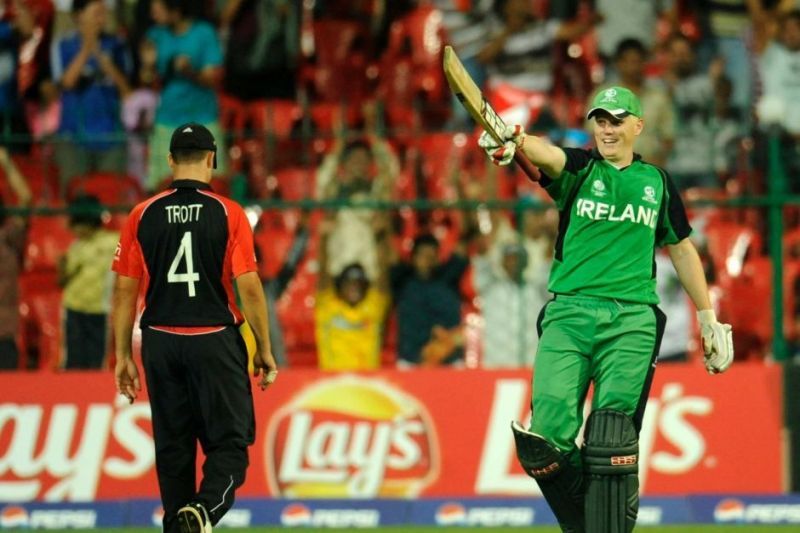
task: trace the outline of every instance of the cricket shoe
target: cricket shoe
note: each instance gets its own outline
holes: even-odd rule
[[[204,506],[199,503],[193,502],[179,509],[177,513],[178,521],[181,529],[181,533],[212,533],[212,526],[207,512]]]

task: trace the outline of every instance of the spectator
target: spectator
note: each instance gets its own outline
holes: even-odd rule
[[[653,49],[655,45],[656,29],[659,18],[663,17],[668,20],[673,30],[677,29],[677,8],[675,0],[657,0],[645,2],[638,0],[596,0],[595,8],[603,19],[597,26],[597,37],[599,52],[603,58],[617,61],[620,44],[628,40],[634,40],[642,44],[642,49]],[[650,112],[648,107],[648,117]]]
[[[741,140],[746,134],[747,129],[743,123],[742,114],[733,104],[732,100],[733,94],[733,84],[726,76],[720,76],[714,84],[714,93],[713,114],[711,118],[711,129],[713,133],[713,146],[712,151],[714,173],[724,181],[737,171],[736,166],[739,155],[739,145]]]
[[[370,282],[362,265],[356,262],[346,266],[333,278],[328,273],[326,242],[334,228],[334,220],[325,219],[320,227],[321,241],[319,256],[320,265],[315,312],[316,337],[319,357],[319,367],[323,370],[373,370],[380,367],[383,326],[390,299],[388,288],[388,268],[387,261],[389,254],[388,238],[384,214],[379,214],[374,217],[376,239],[383,249],[377,277],[374,283]]]
[[[795,10],[781,18],[777,38],[769,42],[761,55],[759,62],[763,87],[763,95],[759,107],[761,121],[766,124],[778,123],[784,131],[800,139],[800,110],[796,104],[800,99],[800,11]]]
[[[19,53],[21,44],[32,34],[34,27],[34,20],[26,6],[20,0],[16,0],[0,12],[0,76],[0,126],[2,133],[2,146],[9,146],[14,151],[27,151],[27,136],[29,132],[24,116],[22,103],[18,90]],[[10,133],[12,137],[6,137]]]
[[[296,95],[297,61],[299,57],[300,35],[300,3],[289,0],[226,0],[220,14],[221,31],[225,41],[225,74],[223,86],[226,93],[240,100],[249,101],[260,99],[294,99]]]
[[[642,42],[635,39],[625,39],[620,42],[614,54],[614,76],[604,88],[616,85],[626,87],[638,95],[648,115],[647,126],[641,133],[637,142],[637,150],[644,160],[663,167],[671,150],[675,136],[675,118],[673,106],[667,91],[662,83],[645,77],[645,65],[648,58],[648,52]],[[590,124],[587,120],[587,129]]]
[[[112,286],[112,275],[110,269],[120,234],[102,228],[102,207],[96,196],[79,196],[70,202],[70,228],[77,237],[59,263],[59,283],[64,289],[62,302],[65,310],[65,352],[64,369],[99,369],[103,367],[108,346],[107,323]]]
[[[317,170],[316,195],[318,199],[347,201],[351,205],[367,200],[390,200],[394,181],[399,173],[399,163],[389,144],[376,131],[373,106],[365,106],[366,126],[366,140],[359,139],[346,143],[342,118],[337,119],[336,137],[332,148]],[[377,247],[372,226],[373,210],[362,208],[345,208],[337,210],[334,227],[327,241],[328,274],[334,275],[342,270],[345,266],[356,262],[360,263],[371,280],[376,280],[378,266]]]
[[[472,260],[475,286],[481,303],[481,313],[484,319],[483,349],[482,366],[488,368],[518,368],[530,365],[535,355],[538,342],[536,322],[539,312],[548,298],[546,274],[528,281],[525,275],[528,265],[529,257],[526,246],[519,242],[506,242],[500,245],[500,265],[495,264],[488,253],[479,254]],[[546,266],[541,272],[547,274]]]
[[[706,67],[715,59],[721,59],[724,67],[724,74],[733,81],[733,104],[741,112],[747,112],[752,104],[753,90],[752,82],[753,74],[753,62],[750,57],[754,39],[753,30],[764,24],[769,15],[767,9],[778,5],[783,9],[794,3],[794,0],[701,0],[690,4],[696,11],[700,22],[702,39],[698,47],[701,67]]]
[[[675,141],[672,152],[668,160],[667,169],[672,173],[678,187],[682,189],[695,186],[715,188],[719,186],[719,180],[715,173],[713,152],[715,132],[713,123],[714,111],[714,88],[722,73],[722,64],[718,61],[714,62],[707,73],[698,72],[692,43],[684,35],[674,34],[669,40],[667,46],[667,70],[664,77],[667,83],[676,113]]]
[[[219,123],[219,108],[215,91],[222,73],[222,51],[215,28],[211,24],[192,18],[196,4],[190,0],[152,0],[151,13],[156,25],[147,32],[144,46],[147,53],[142,55],[142,77],[157,76],[162,84],[160,100],[156,113],[154,131],[150,142],[150,146],[166,146],[175,128],[183,123],[192,122],[200,123],[209,129],[217,142],[217,167],[214,174],[224,174],[226,170],[224,136]],[[147,188],[154,190],[171,174],[167,160],[159,150],[151,150],[149,154]]]
[[[24,245],[27,224],[23,217],[6,215],[3,211],[4,198],[0,197],[0,370],[11,370],[19,368],[19,353],[16,341],[19,325],[18,278]],[[14,164],[6,148],[0,146],[0,168],[4,173],[11,189],[16,195],[17,204],[23,208],[31,203],[31,193],[24,178]]]
[[[396,303],[398,334],[398,364],[402,367],[424,364],[451,364],[460,362],[463,355],[463,338],[460,331],[461,301],[459,290],[460,281],[469,264],[464,239],[458,243],[452,255],[444,262],[439,260],[440,248],[439,241],[432,234],[422,234],[415,239],[411,253],[411,261],[395,263],[390,270],[390,275],[393,298]]]
[[[104,32],[108,12],[103,0],[73,0],[72,11],[78,29],[60,38],[53,46],[52,61],[53,76],[61,89],[61,119],[58,132],[64,139],[57,147],[56,155],[62,191],[72,177],[95,171],[126,172],[126,149],[121,137],[120,97],[125,97],[130,89],[127,79],[130,63],[126,46],[118,37]]]
[[[310,237],[308,226],[308,213],[303,213],[295,229],[293,241],[276,275],[272,277],[264,277],[262,281],[270,318],[269,329],[272,351],[275,360],[281,366],[286,365],[287,358],[285,344],[277,310],[277,303],[296,273],[297,269],[307,250]],[[259,255],[259,250],[257,246],[255,254]],[[259,257],[258,263],[263,264]]]
[[[760,125],[765,128],[774,127],[780,132],[782,157],[787,174],[795,177],[800,169],[800,115],[796,103],[800,93],[800,11],[794,10],[779,19],[777,36],[773,39],[767,39],[759,62],[761,78],[763,86],[763,95],[758,103],[757,110]],[[800,181],[792,179],[789,185],[792,192],[800,191]]]
[[[578,38],[593,28],[595,18],[583,18],[567,23],[553,19],[538,19],[534,13],[532,1],[527,0],[494,0],[494,16],[490,21],[489,42],[478,54],[477,60],[486,67],[488,75],[487,83],[490,95],[499,112],[514,113],[513,120],[525,124],[531,119],[529,107],[532,103],[539,108],[545,103],[553,85],[553,44],[557,41],[570,41]],[[525,116],[517,116],[518,112]]]

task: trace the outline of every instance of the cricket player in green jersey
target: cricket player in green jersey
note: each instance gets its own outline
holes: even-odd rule
[[[681,283],[697,309],[707,370],[711,375],[727,370],[733,359],[731,326],[718,323],[711,305],[701,261],[689,237],[691,229],[678,191],[665,171],[634,154],[634,142],[645,126],[639,98],[626,88],[612,87],[597,93],[586,116],[593,121],[596,150],[559,148],[538,137],[526,135],[521,126],[508,126],[503,146],[484,133],[478,142],[497,165],[509,164],[518,150],[544,173],[541,182],[560,210],[560,220],[548,290],[556,296],[544,307],[539,318],[540,335],[532,393],[532,418],[529,430],[512,422],[518,457],[525,471],[537,481],[563,531],[575,533],[624,533],[634,529],[638,508],[638,438],[666,319],[657,306],[655,258],[656,247],[666,246]],[[595,391],[580,450],[575,442],[583,420],[583,406],[591,383]]]

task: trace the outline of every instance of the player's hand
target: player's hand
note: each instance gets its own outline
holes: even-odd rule
[[[115,368],[115,381],[118,392],[123,395],[132,403],[136,399],[138,391],[140,391],[141,387],[138,370],[133,358],[129,356],[125,357],[117,356]]]
[[[278,374],[277,365],[271,350],[257,350],[253,358],[253,377],[259,378],[259,386],[263,391],[272,384],[276,379]]]
[[[478,144],[487,154],[494,164],[502,166],[508,165],[513,159],[517,147],[521,146],[525,135],[523,127],[518,124],[513,126],[506,126],[503,136],[504,141],[501,145],[492,135],[485,131],[479,136]]]
[[[698,311],[697,315],[701,330],[701,334],[706,368],[709,374],[715,374],[723,372],[729,368],[733,362],[734,354],[732,339],[732,327],[728,324],[723,324],[718,322],[713,310]]]

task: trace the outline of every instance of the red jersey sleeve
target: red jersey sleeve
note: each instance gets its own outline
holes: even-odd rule
[[[134,208],[131,212],[121,233],[119,242],[116,249],[114,259],[112,265],[112,270],[118,274],[134,278],[141,278],[144,271],[141,250],[137,238],[138,225],[141,217],[142,206],[141,205]]]
[[[256,263],[253,234],[246,216],[242,208],[236,204],[236,208],[231,210],[229,224],[231,243],[231,270],[234,278],[239,276],[244,273],[258,270]]]

